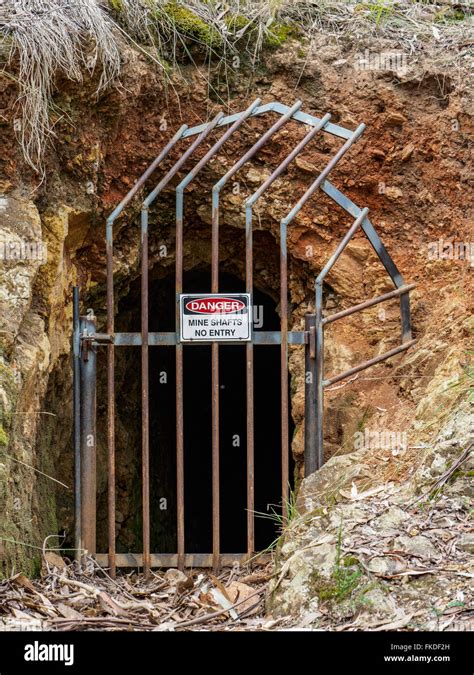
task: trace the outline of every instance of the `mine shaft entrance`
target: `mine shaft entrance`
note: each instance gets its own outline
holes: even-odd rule
[[[361,209],[327,179],[331,171],[365,129],[362,123],[353,132],[329,121],[329,113],[321,118],[302,112],[300,100],[290,107],[277,102],[262,105],[257,98],[246,110],[232,116],[220,112],[209,122],[190,128],[183,124],[106,220],[106,333],[97,332],[95,317],[79,315],[79,288],[74,289],[73,336],[74,368],[75,543],[79,561],[86,549],[114,575],[117,567],[142,567],[147,574],[151,567],[218,567],[254,559],[259,524],[254,512],[273,500],[273,459],[268,454],[281,437],[279,458],[282,523],[288,522],[291,429],[289,423],[289,346],[304,345],[304,375],[305,399],[304,451],[306,476],[321,467],[324,461],[323,428],[325,388],[412,347],[409,294],[414,285],[406,285],[369,219],[367,208]],[[277,330],[252,330],[252,309],[259,304],[254,249],[254,206],[318,132],[338,137],[345,141],[281,222],[279,229],[279,304]],[[355,220],[315,280],[315,311],[304,315],[304,330],[290,329],[288,278],[288,229],[304,205],[320,189]],[[123,348],[140,348],[140,379],[136,368],[132,382],[141,389],[141,474],[135,482],[142,519],[141,552],[119,552],[117,497],[120,485],[116,407],[116,354]],[[219,238],[223,226],[221,192],[233,182],[235,176],[285,124],[296,121],[310,127],[306,135],[245,202],[245,238],[237,259],[245,266],[245,293],[236,293],[244,285],[238,279],[221,277]],[[200,270],[201,277],[185,279],[185,223],[190,213],[186,190],[206,165],[218,157],[224,143],[251,118],[269,113],[280,116],[229,169],[227,160],[217,164],[226,172],[210,189],[211,206],[211,270]],[[324,326],[395,297],[400,301],[401,345],[326,379],[324,369]],[[115,322],[114,251],[114,222],[176,145],[193,136],[194,141],[182,148],[179,157],[142,203],[140,221],[140,329],[123,333]],[[171,329],[150,330],[150,323],[158,319],[159,310],[150,305],[149,224],[150,207],[165,189],[169,189],[193,153],[219,127],[228,127],[184,177],[180,174],[175,190],[174,262],[174,306],[168,314]],[[174,352],[176,499],[176,548],[172,553],[152,552],[152,500],[163,499],[158,482],[151,479],[162,448],[173,442],[173,431],[166,432],[158,416],[152,421],[150,400],[164,395],[158,386],[162,365],[154,359],[165,359],[166,350]],[[396,289],[328,316],[324,315],[323,281],[358,230],[365,234]],[[107,531],[108,553],[98,553],[96,543],[97,444],[96,435],[96,352],[100,346],[106,346]],[[195,525],[209,515],[206,450],[209,446],[208,401],[201,392],[211,377],[212,529],[212,552],[202,550],[208,543],[207,530]],[[240,496],[246,494],[246,553],[224,553],[229,547],[240,546],[241,527],[234,518],[242,510]],[[245,446],[241,433],[243,419],[246,427],[246,490],[242,490],[239,456]],[[279,351],[279,369],[275,361],[260,361],[260,348]],[[270,495],[257,496],[256,478],[265,474],[265,486],[272,486]],[[166,396],[160,418],[172,424],[173,418]],[[216,310],[227,315],[220,331],[215,328]],[[246,380],[245,405],[238,396],[244,371]],[[280,418],[272,410],[275,390],[280,404]],[[210,324],[195,323],[195,315],[208,314]],[[200,300],[188,295],[193,283],[199,286]],[[137,424],[135,406],[125,423]],[[154,215],[161,223],[167,214],[162,209]],[[272,535],[259,533],[263,546]],[[278,377],[280,387],[273,387],[273,377]],[[168,361],[169,377],[173,378],[172,364]],[[221,508],[227,509],[226,520],[222,518]],[[229,329],[230,313],[235,331]],[[245,348],[245,360],[238,359]],[[126,424],[119,430],[126,436]],[[186,505],[186,496],[194,503]]]
[[[184,457],[185,545],[187,553],[195,553],[212,550],[212,526],[211,347],[207,345],[189,345],[184,348]],[[220,476],[221,553],[244,553],[246,549],[247,470],[245,345],[228,344],[221,347],[219,363],[220,401],[220,428],[219,432]],[[149,363],[150,401],[151,548],[171,554],[176,548],[175,516],[176,504],[174,476],[176,472],[175,354],[173,348],[151,349]],[[267,516],[278,510],[282,493],[280,463],[281,444],[280,375],[280,352],[278,346],[262,345],[255,350],[254,376],[255,396],[255,536],[256,550],[265,550],[278,535],[279,523]],[[150,331],[174,331],[174,279],[169,277],[150,284]],[[254,293],[254,330],[278,330],[280,321],[275,301],[268,295],[255,288]],[[191,294],[210,286],[210,268],[184,273],[184,286]],[[244,282],[233,274],[224,273],[219,276],[222,293],[245,291]],[[159,519],[169,523],[171,531],[164,532]],[[292,422],[289,417],[290,439],[292,435]],[[293,467],[290,459],[290,476],[292,480]]]

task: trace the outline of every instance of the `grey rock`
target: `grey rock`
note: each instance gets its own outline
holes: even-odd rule
[[[394,506],[372,521],[371,526],[378,531],[385,531],[387,534],[392,531],[398,532],[403,523],[410,519],[410,515],[400,508],[396,506]]]
[[[461,550],[474,554],[474,533],[468,533],[461,536],[456,543],[456,547]]]
[[[402,562],[396,559],[389,556],[377,556],[370,560],[367,566],[371,572],[382,575],[386,575],[389,576],[403,571],[405,567]]]
[[[432,559],[438,557],[439,554],[437,550],[427,537],[421,535],[417,535],[412,537],[403,535],[396,538],[392,548],[404,551],[407,553],[427,559]]]

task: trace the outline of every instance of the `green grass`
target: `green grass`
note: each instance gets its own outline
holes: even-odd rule
[[[279,533],[278,535],[265,550],[260,552],[256,556],[276,550],[281,542],[284,535],[285,531],[289,526],[299,515],[296,503],[296,494],[290,487],[289,494],[289,499],[284,501],[286,508],[286,518],[284,518],[282,508],[275,505],[271,505],[270,511],[266,512],[254,511],[254,515],[258,518],[269,520],[275,523],[276,529]]]
[[[352,596],[353,593],[358,586],[362,576],[362,572],[357,559],[353,556],[342,556],[342,522],[338,532],[338,536],[336,544],[336,559],[334,568],[329,579],[322,576],[318,570],[313,570],[310,576],[310,580],[309,587],[318,598],[323,602],[340,603]]]
[[[398,5],[391,0],[371,0],[368,2],[359,3],[355,8],[357,10],[364,10],[368,11],[369,20],[375,21],[376,25],[378,26],[386,19],[392,16]]]

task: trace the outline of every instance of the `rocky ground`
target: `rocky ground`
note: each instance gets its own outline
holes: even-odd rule
[[[474,630],[474,610],[473,569],[474,534],[472,515],[474,451],[472,442],[459,435],[458,418],[428,452],[422,447],[402,461],[416,464],[416,456],[421,450],[425,460],[408,480],[378,481],[373,467],[380,461],[391,462],[391,457],[365,450],[331,460],[322,470],[304,481],[298,497],[300,508],[286,535],[277,564],[277,575],[271,585],[271,607],[280,615],[297,615],[305,625],[344,630]]]

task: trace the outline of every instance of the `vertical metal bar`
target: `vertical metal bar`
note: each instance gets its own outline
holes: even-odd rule
[[[219,343],[213,342],[211,347],[212,369],[212,466],[212,502],[213,506],[212,513],[213,568],[216,573],[220,565],[220,493],[219,428]],[[218,210],[219,206],[218,195],[213,192],[212,199],[212,223],[211,276],[211,293],[218,293],[219,287],[219,217]]]
[[[107,345],[107,436],[108,458],[108,556],[110,575],[115,578],[116,570],[115,516],[115,389],[114,347],[113,342]],[[152,174],[178,141],[182,138],[188,126],[183,124],[176,133],[133,186],[107,219],[106,226],[107,285],[107,333],[112,336],[114,332],[114,299],[113,276],[113,226],[114,222],[134,196]]]
[[[310,130],[301,141],[246,202],[246,289],[248,293],[252,293],[253,287],[252,264],[253,266],[252,253],[253,205],[315,136],[330,121],[330,115],[326,114],[315,127]],[[247,343],[247,461],[247,511],[248,553],[250,558],[254,548],[254,420],[253,343]],[[281,358],[282,364],[282,386],[286,393],[282,395],[281,403],[282,411],[282,487],[282,505],[285,514],[288,497],[288,446],[289,442],[288,433],[288,376],[283,373],[287,371],[287,347],[283,348],[284,342],[282,338]],[[282,249],[283,273],[282,278],[285,286],[287,286],[287,278],[286,232],[281,234],[285,241]],[[286,307],[286,320],[283,324],[287,335],[288,324]],[[287,303],[287,287],[284,293],[285,299],[283,304]],[[283,424],[283,415],[287,421]],[[287,448],[286,454],[283,447]],[[291,115],[295,110],[291,109]],[[286,409],[286,416],[283,410]]]
[[[141,328],[142,344],[141,348],[142,406],[142,512],[143,566],[145,575],[149,576],[150,566],[150,487],[149,464],[149,359],[148,336],[149,321],[148,292],[148,207],[141,210],[141,249],[142,253],[141,262]]]
[[[287,227],[300,211],[303,206],[320,186],[339,160],[363,132],[365,125],[361,124],[328,163],[290,212],[280,223],[280,280],[281,324],[281,382],[282,418],[281,422],[282,434],[282,499],[283,521],[286,519],[286,508],[288,497],[288,387],[287,360],[288,351],[287,342],[288,323],[287,288],[287,266],[286,235]],[[321,394],[318,398],[318,413],[321,413],[318,423],[318,439],[322,428],[322,375],[318,373],[318,385],[321,389]],[[316,334],[317,348],[322,349],[322,312],[319,318],[319,328],[318,324],[318,308],[316,314]],[[322,441],[318,451],[320,461],[322,457]]]
[[[257,99],[235,120],[232,125],[178,185],[176,192],[176,330],[179,331],[179,296],[182,292],[182,284],[183,264],[182,259],[183,241],[184,192],[187,186],[195,177],[203,167],[219,150],[225,142],[243,123],[259,105],[261,99]],[[217,571],[220,560],[219,478],[219,375],[218,346],[215,342],[211,347],[212,369],[211,393],[212,399],[212,485],[213,507],[213,567]],[[177,452],[177,476],[178,486],[177,490],[178,510],[178,566],[184,566],[184,483],[183,460],[183,427],[184,423],[183,406],[183,367],[182,344],[178,341],[176,349],[176,370]],[[218,193],[217,202],[213,191],[212,222],[212,239],[211,284],[212,288],[218,289]],[[224,116],[220,112],[210,124],[213,128]]]
[[[114,579],[116,571],[115,521],[115,389],[114,346],[111,342],[107,347],[107,433],[108,455],[107,459],[108,469],[108,558],[110,575]],[[107,280],[107,333],[112,336],[114,332],[114,300],[113,277],[113,223],[108,219],[106,229]]]
[[[281,464],[282,496],[282,510],[283,524],[285,524],[287,519],[287,511],[289,491],[289,431],[288,416],[289,412],[288,391],[288,300],[287,263],[287,232],[286,223],[282,221],[280,229],[280,310],[281,332],[280,360],[281,376]]]
[[[80,403],[81,399],[80,388],[80,325],[79,302],[79,286],[74,286],[73,291],[73,397],[74,439],[75,477],[75,560],[79,562],[81,558],[83,546],[82,538],[81,515],[82,511],[81,504],[81,436],[80,413]]]
[[[293,115],[301,106],[301,101],[296,101],[294,105],[258,139],[258,140],[226,173],[212,188],[212,226],[215,233],[214,239],[218,240],[219,212],[219,204],[220,192],[226,184],[240,169],[243,165],[253,157],[262,146],[283,126],[291,119]],[[218,423],[218,396],[219,392],[218,375],[218,345],[212,346],[213,364],[213,480],[219,480],[218,452],[218,432],[215,428]],[[282,452],[282,479],[286,488],[282,486],[283,500],[283,512],[285,513],[286,504],[288,500],[288,452],[284,460]],[[215,539],[218,543],[219,512],[218,489],[218,484],[213,490],[216,508],[213,508],[213,530]],[[284,377],[286,377],[286,389],[284,394],[282,390],[282,412],[284,405],[288,411],[288,376],[284,374],[282,365],[282,387]],[[283,437],[286,433],[286,445],[288,449],[288,413],[286,419],[286,432],[282,421],[282,448],[285,441]],[[215,559],[217,558],[216,545],[213,545],[213,554]],[[282,345],[283,343],[283,324],[282,326]],[[247,476],[247,483],[249,486],[249,476]],[[286,255],[285,257],[285,271],[286,269]]]
[[[410,342],[412,338],[411,322],[410,315],[410,300],[408,294],[404,294],[400,296],[401,331],[402,335],[401,336],[402,343]]]
[[[254,453],[254,359],[253,342],[247,342],[246,347],[246,399],[247,427],[246,431],[247,439],[247,549],[248,559],[252,558],[255,548],[255,476]],[[248,320],[253,321],[253,239],[252,216],[252,206],[246,206],[246,258],[245,262],[246,268],[246,292],[250,294],[251,300],[250,310],[252,313]]]
[[[142,204],[141,221],[142,255],[142,371],[142,418],[143,434],[142,438],[143,524],[144,570],[148,572],[150,565],[150,528],[149,513],[150,509],[149,484],[149,381],[148,366],[149,361],[148,340],[148,222],[149,207],[185,163],[199,145],[204,141],[214,128],[218,119],[222,118],[221,114],[210,123],[205,125],[201,133],[146,198]],[[184,475],[182,434],[178,433],[177,458],[177,498],[178,502],[177,529],[179,564],[180,568],[184,568]],[[176,358],[177,364],[177,383],[181,382],[177,392],[177,419],[177,430],[182,429],[183,424],[182,399],[182,355],[178,346]]]
[[[316,446],[317,430],[317,390],[316,355],[315,314],[307,314],[305,317],[305,330],[308,335],[308,341],[305,345],[305,435],[304,464],[305,478],[318,469],[318,458]]]
[[[81,389],[81,477],[82,497],[81,501],[82,521],[81,525],[84,549],[90,555],[95,555],[96,551],[96,351],[90,342],[82,340],[82,345],[80,367]],[[96,333],[96,325],[95,318],[81,317],[80,323],[82,336]]]
[[[315,452],[316,464],[316,469],[322,468],[324,461],[324,450],[323,445],[324,423],[324,392],[323,388],[324,366],[324,336],[322,320],[323,282],[316,281],[315,293],[316,299],[315,326],[315,347],[316,369],[315,395],[316,397],[316,448]]]
[[[183,344],[178,340],[176,346],[176,440],[177,488],[177,542],[178,566],[180,570],[184,569],[185,559],[185,532],[184,509],[184,417],[183,394]],[[175,281],[176,303],[176,333],[179,333],[179,296],[183,291],[183,204],[178,199],[177,193],[176,220],[176,244]]]
[[[177,434],[176,445],[177,471],[177,540],[178,568],[183,570],[185,562],[185,532],[184,509],[184,418],[183,395],[183,344],[178,340],[176,347],[176,430]],[[176,259],[175,268],[176,316],[176,333],[179,333],[179,296],[183,291],[183,229],[184,207],[184,191],[187,185],[197,173],[214,148],[218,148],[233,131],[234,124],[194,168],[177,187],[176,194]],[[223,113],[218,113],[208,125],[208,133],[212,130],[223,117]]]

